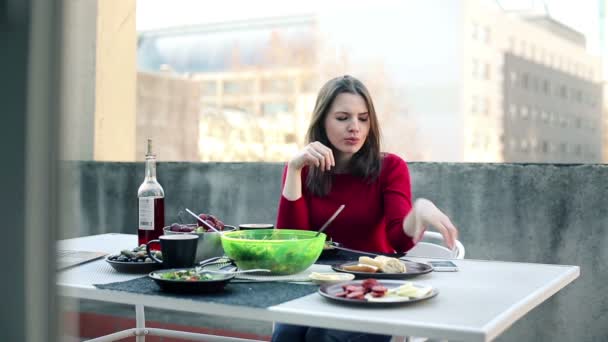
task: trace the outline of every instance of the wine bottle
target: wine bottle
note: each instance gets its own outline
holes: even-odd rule
[[[145,158],[145,177],[143,182],[138,189],[138,245],[146,244],[148,241],[156,239],[163,234],[164,220],[164,191],[162,187],[156,179],[156,155],[152,153],[152,142],[150,138],[147,141],[147,152]]]

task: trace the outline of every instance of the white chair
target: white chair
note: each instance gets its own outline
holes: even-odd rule
[[[422,240],[416,244],[413,248],[408,251],[406,256],[415,257],[422,257],[446,259],[464,259],[465,253],[465,249],[463,245],[460,241],[456,240],[455,247],[452,251],[443,244],[443,236],[437,232],[425,231]],[[390,342],[399,342],[403,341],[410,342],[418,342],[429,341],[428,339],[421,337],[411,337],[393,336]]]
[[[452,251],[443,244],[443,236],[437,232],[425,231],[422,241],[418,242],[414,247],[407,252],[407,256],[416,257],[442,258],[449,259],[463,259],[465,255],[465,249],[460,241],[456,240],[455,247]],[[436,241],[441,243],[433,243],[430,241]]]

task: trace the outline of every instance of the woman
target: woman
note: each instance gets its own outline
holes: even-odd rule
[[[371,96],[363,83],[351,76],[343,76],[328,81],[319,92],[310,126],[307,135],[308,145],[291,159],[284,170],[282,195],[279,203],[277,227],[295,229],[318,230],[341,204],[346,204],[345,208],[325,231],[329,237],[349,248],[382,253],[404,252],[412,248],[429,226],[435,227],[443,236],[449,248],[453,248],[458,232],[447,216],[428,200],[419,199],[412,203],[409,173],[406,163],[399,157],[393,154],[380,152],[380,130]],[[390,336],[369,334],[277,324],[273,336],[273,341],[332,341],[390,341]]]

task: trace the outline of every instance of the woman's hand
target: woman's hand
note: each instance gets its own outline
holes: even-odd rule
[[[288,164],[294,171],[299,171],[305,166],[313,166],[317,167],[322,171],[328,171],[335,166],[335,161],[332,150],[328,147],[317,141],[315,141],[307,145],[290,160]]]
[[[452,223],[448,216],[438,209],[430,200],[423,199],[416,200],[412,209],[404,220],[403,227],[405,234],[413,238],[416,243],[422,238],[424,232],[429,226],[433,227],[441,233],[447,245],[452,250],[458,237],[458,230]]]

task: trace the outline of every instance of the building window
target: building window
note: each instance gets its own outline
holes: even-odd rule
[[[515,118],[517,115],[517,106],[514,104],[510,104],[509,107],[509,113],[512,118]]]
[[[526,106],[522,106],[521,109],[521,113],[520,111],[521,116],[523,119],[527,119],[528,117],[528,107]]]
[[[479,62],[477,59],[473,59],[472,62],[472,75],[473,79],[475,79],[479,78]]]
[[[522,76],[522,87],[525,89],[527,89],[529,85],[529,77],[528,73],[524,73]]]
[[[484,65],[483,74],[483,79],[486,80],[490,80],[490,75],[491,71],[490,68],[491,68],[489,63],[485,63]]]
[[[278,103],[263,103],[261,108],[264,115],[272,115],[280,113],[289,113],[290,111],[290,107],[289,103],[282,103],[276,102]]]
[[[563,99],[567,99],[567,89],[565,85],[564,85],[560,86],[560,88],[559,93],[561,98]]]
[[[547,121],[548,123],[548,119],[550,115],[550,114],[545,111],[541,111],[541,120],[546,123]]]
[[[550,86],[549,81],[545,79],[544,81],[543,79],[542,88],[543,92],[545,95],[549,95],[550,93]]]
[[[472,29],[471,36],[473,40],[477,40],[479,36],[479,27],[478,23],[474,22],[472,22]]]
[[[538,113],[537,109],[533,107],[530,112],[530,117],[532,120],[536,119]]]
[[[549,151],[549,145],[547,141],[543,140],[540,146],[541,146],[541,152],[546,153],[550,152]]]
[[[293,79],[284,79],[279,78],[275,79],[266,79],[262,80],[262,91],[265,93],[290,93],[294,92],[295,86]]]
[[[203,81],[202,80],[201,85],[202,96],[216,96],[217,92],[217,82],[215,81]]]
[[[253,88],[253,83],[249,80],[241,80],[237,81],[224,81],[223,88],[223,92],[228,95],[244,94],[251,93]]]
[[[511,86],[515,85],[517,81],[517,72],[515,71],[510,71],[510,78]]]
[[[482,35],[481,40],[486,44],[490,44],[490,39],[491,31],[489,27],[487,26],[485,26],[482,32]]]
[[[473,96],[472,98],[471,107],[471,112],[472,114],[476,114],[478,110],[478,98],[477,96]]]

